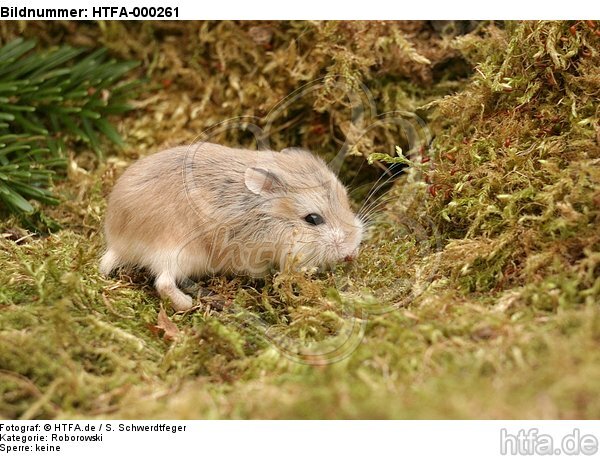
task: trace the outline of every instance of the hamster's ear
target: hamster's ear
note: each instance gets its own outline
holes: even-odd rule
[[[263,168],[248,168],[245,172],[245,185],[250,191],[258,195],[278,193],[284,189],[283,183],[275,174],[268,170]]]

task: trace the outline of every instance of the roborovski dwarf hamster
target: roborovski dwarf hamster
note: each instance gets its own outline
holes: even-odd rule
[[[357,253],[363,234],[363,224],[351,209],[345,187],[321,159],[302,149],[285,149],[281,152],[242,150],[206,143],[194,145],[173,148],[143,158],[131,165],[117,181],[109,197],[105,223],[107,249],[101,260],[100,271],[107,276],[114,268],[124,265],[146,267],[156,276],[155,286],[162,297],[170,299],[175,310],[186,310],[192,307],[192,298],[177,288],[177,282],[189,277],[198,277],[218,273],[235,273],[261,277],[273,268],[330,266],[343,260],[351,260]]]

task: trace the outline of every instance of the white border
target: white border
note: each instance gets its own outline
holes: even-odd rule
[[[147,456],[160,456],[181,454],[286,456],[329,455],[359,456],[376,455],[445,455],[476,456],[501,454],[501,432],[515,436],[522,430],[553,438],[553,455],[570,454],[561,449],[563,439],[577,432],[580,437],[587,436],[599,441],[600,431],[597,421],[353,421],[136,421],[83,420],[79,421],[57,420],[53,421],[2,421],[0,434],[7,434],[6,425],[31,425],[48,426],[49,432],[42,431],[37,434],[49,435],[56,432],[55,426],[65,426],[60,435],[103,435],[102,442],[93,442],[60,444],[60,451],[52,454],[95,456],[137,454]],[[117,432],[119,424],[142,426],[160,424],[172,426],[187,426],[184,432]],[[541,454],[534,451],[528,452],[508,444],[503,454]],[[76,425],[82,426],[89,425],[96,426],[95,433],[66,429]],[[8,454],[41,454],[31,450],[27,452],[12,452]],[[107,423],[112,426],[112,431],[106,432]],[[593,453],[578,452],[577,454],[598,454],[597,450]],[[32,435],[36,432],[27,432],[23,435]],[[102,424],[103,432],[97,432]]]
[[[600,1],[571,2],[554,0],[540,1],[506,0],[495,2],[456,0],[403,1],[399,0],[335,1],[311,0],[290,1],[258,0],[238,0],[216,1],[181,0],[151,1],[132,0],[127,2],[111,0],[64,0],[44,1],[36,0],[27,2],[19,1],[2,2],[2,6],[8,7],[49,8],[85,8],[114,6],[131,8],[148,6],[179,7],[179,20],[220,19],[241,19],[264,20],[300,19],[313,20],[333,19],[346,20],[438,20],[459,19],[464,20],[499,19],[587,19],[600,18]],[[87,20],[94,19],[88,16]]]

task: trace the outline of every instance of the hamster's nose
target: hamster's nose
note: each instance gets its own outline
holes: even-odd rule
[[[354,256],[352,255],[347,255],[346,257],[345,255],[344,261],[347,262],[352,262],[354,260]]]

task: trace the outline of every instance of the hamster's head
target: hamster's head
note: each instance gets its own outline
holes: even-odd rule
[[[260,216],[265,223],[263,231],[281,255],[291,255],[298,266],[313,267],[329,267],[343,261],[350,261],[356,257],[363,235],[363,224],[353,211],[350,205],[346,189],[334,174],[321,159],[304,150],[298,149],[286,149],[282,152],[273,154],[273,160],[247,169],[245,175],[245,185],[259,199],[255,207],[260,208]]]

